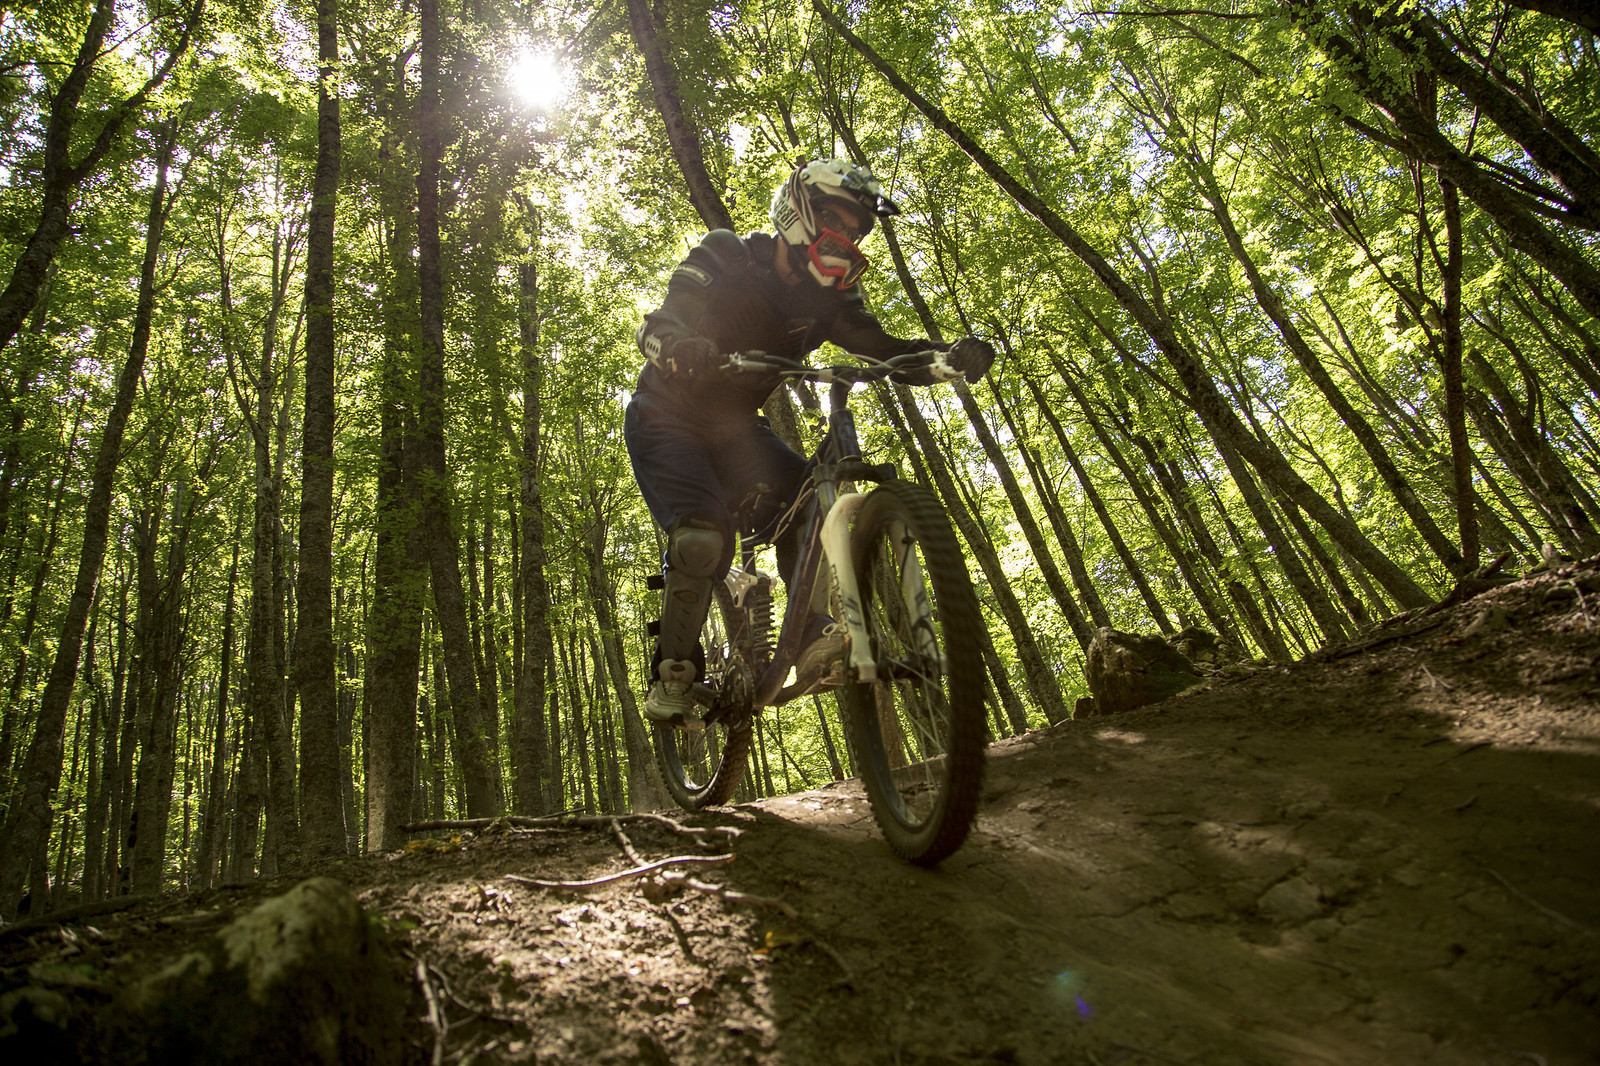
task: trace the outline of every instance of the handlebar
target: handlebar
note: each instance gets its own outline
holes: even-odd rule
[[[882,359],[866,356],[855,356],[869,362],[814,367],[797,360],[761,351],[729,352],[724,369],[771,372],[776,371],[783,377],[805,380],[823,384],[853,384],[874,382],[885,378],[897,371],[915,366],[924,366],[931,352],[917,351]]]

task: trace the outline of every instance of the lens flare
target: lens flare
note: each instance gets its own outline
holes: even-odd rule
[[[562,102],[569,89],[567,73],[557,59],[550,54],[524,49],[516,55],[507,69],[506,80],[508,87],[526,106],[538,110],[552,110]]]

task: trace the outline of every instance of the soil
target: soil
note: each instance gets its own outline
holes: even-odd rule
[[[438,834],[396,855],[352,860],[333,869],[386,929],[413,996],[409,1038],[417,1061],[476,1063],[883,1064],[1581,1064],[1600,1059],[1600,559],[1586,560],[1398,619],[1292,666],[1226,670],[1196,690],[1138,711],[1061,723],[992,746],[979,822],[967,845],[933,871],[897,862],[879,836],[858,782],[703,814],[548,828]],[[90,1019],[116,983],[155,970],[251,904],[296,882],[288,880],[145,902],[114,913],[0,931],[0,992],[47,984]],[[583,890],[546,889],[511,879],[586,880],[683,854],[714,860],[676,869],[722,895],[657,877],[634,877]]]

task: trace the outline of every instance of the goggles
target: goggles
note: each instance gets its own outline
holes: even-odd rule
[[[847,289],[853,286],[865,272],[871,263],[849,236],[829,228],[823,228],[820,234],[808,247],[808,254],[813,270],[822,276],[837,278],[839,289]]]

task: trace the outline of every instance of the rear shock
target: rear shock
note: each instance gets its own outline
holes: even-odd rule
[[[762,663],[770,660],[774,647],[772,638],[774,621],[771,576],[764,573],[758,573],[758,582],[746,593],[745,604],[754,649]]]

